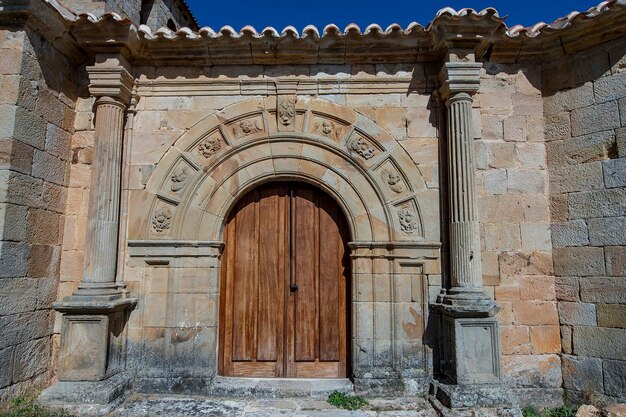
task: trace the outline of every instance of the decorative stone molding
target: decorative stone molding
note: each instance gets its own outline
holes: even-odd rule
[[[171,227],[159,235],[150,223],[147,229],[132,228],[129,239],[141,240],[151,238],[192,240],[207,239],[220,240],[223,221],[231,205],[240,193],[269,178],[301,179],[316,184],[336,198],[345,212],[355,239],[366,241],[377,239],[389,240],[389,232],[399,241],[439,240],[439,232],[437,224],[438,207],[426,208],[423,212],[415,206],[414,217],[419,227],[405,220],[404,232],[398,220],[396,205],[411,198],[418,204],[424,192],[430,194],[418,169],[404,149],[396,145],[395,139],[369,119],[351,110],[324,100],[299,97],[295,104],[295,111],[303,121],[293,124],[296,129],[286,137],[279,129],[280,123],[263,123],[277,113],[274,98],[252,100],[230,106],[198,123],[175,142],[156,167],[147,185],[147,192],[156,199],[170,201],[178,207],[172,214]],[[225,146],[207,160],[197,152],[197,147],[207,136],[207,132],[223,132]],[[185,180],[184,192],[172,194],[172,176],[179,169],[181,158],[193,165],[201,168]],[[243,137],[239,124],[244,121],[256,120],[264,129]],[[333,123],[334,130],[325,135],[315,124],[325,120]],[[361,138],[363,156],[351,148],[353,138]],[[380,172],[383,167],[402,178],[390,177],[386,181]],[[404,186],[400,193],[390,190],[390,179],[394,188]],[[154,211],[144,215],[151,220]]]

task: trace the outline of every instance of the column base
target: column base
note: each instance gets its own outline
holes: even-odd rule
[[[57,373],[59,381],[104,381],[123,371],[125,367],[126,325],[130,312],[137,303],[137,299],[125,298],[110,299],[106,296],[92,296],[74,295],[54,304],[54,308],[63,314],[62,320],[61,339]]]
[[[443,406],[453,409],[462,408],[480,407],[499,408],[519,408],[518,402],[516,397],[509,388],[502,385],[459,385],[445,384],[434,381],[431,385],[430,395],[437,399]]]
[[[130,386],[130,378],[123,373],[119,373],[111,377],[101,381],[59,381],[43,391],[38,399],[44,404],[52,406],[67,405],[92,404],[97,405],[107,405],[114,401],[124,394]]]
[[[443,294],[439,304],[434,305],[434,318],[438,324],[438,342],[435,348],[435,372],[441,375],[441,381],[461,386],[479,384],[501,384],[502,370],[499,325],[496,315],[499,310],[499,306],[481,291],[463,292]]]

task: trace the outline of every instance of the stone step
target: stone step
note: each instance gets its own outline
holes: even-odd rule
[[[353,382],[348,379],[319,379],[265,378],[244,378],[216,376],[213,380],[211,386],[211,393],[216,396],[277,398],[300,397],[327,398],[330,393],[337,391],[348,394],[354,392]]]

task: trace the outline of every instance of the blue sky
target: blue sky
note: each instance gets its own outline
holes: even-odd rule
[[[508,15],[506,22],[509,27],[519,23],[526,26],[542,21],[549,22],[574,10],[585,11],[602,0],[432,0],[428,1],[410,0],[365,0],[359,1],[321,0],[258,0],[230,1],[186,0],[200,25],[218,29],[227,24],[238,30],[249,23],[259,30],[267,26],[273,26],[280,30],[289,25],[294,25],[300,32],[307,24],[313,24],[321,28],[329,23],[335,23],[342,29],[349,23],[355,23],[364,29],[369,23],[377,23],[385,28],[392,23],[398,23],[404,27],[413,21],[426,25],[434,16],[437,10],[447,6],[455,8],[471,7],[479,10],[489,6],[494,7],[499,11],[501,16]]]

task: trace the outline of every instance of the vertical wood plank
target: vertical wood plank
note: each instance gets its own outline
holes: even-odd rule
[[[336,204],[326,196],[320,194],[319,215],[319,282],[320,292],[324,297],[320,300],[319,339],[320,352],[319,357],[320,361],[336,361],[340,360],[339,333],[341,321],[346,316],[340,316],[341,307],[339,290],[342,283],[342,278],[340,269],[343,252],[340,253],[341,239],[338,228]]]
[[[260,189],[259,204],[259,223],[261,230],[259,237],[259,294],[257,307],[258,311],[257,342],[257,361],[278,361],[279,346],[283,341],[282,317],[283,313],[283,296],[280,272],[279,258],[280,234],[279,209],[280,199],[278,187]]]
[[[256,211],[257,191],[243,197],[236,219],[235,226],[236,255],[234,265],[235,270],[233,288],[233,296],[236,301],[233,305],[233,321],[232,325],[233,333],[232,344],[233,360],[242,361],[253,360],[255,347],[256,301],[256,279],[258,262],[257,257],[258,242],[256,236],[257,224]]]
[[[294,222],[295,232],[295,276],[298,289],[295,295],[295,361],[314,361],[316,357],[317,333],[317,301],[318,303],[316,284],[316,257],[315,246],[317,227],[315,196],[310,188],[297,189],[294,202],[295,210]]]

